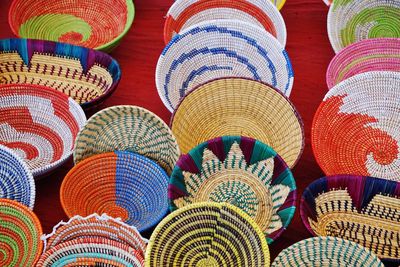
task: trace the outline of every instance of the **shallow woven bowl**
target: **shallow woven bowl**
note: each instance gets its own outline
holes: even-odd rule
[[[8,19],[10,27],[16,36],[23,38],[28,38],[64,42],[87,47],[108,52],[115,48],[131,27],[134,17],[134,6],[132,0],[92,0],[88,1],[72,0],[49,1],[43,0],[14,0],[10,6]]]
[[[271,266],[276,267],[298,266],[319,267],[327,266],[358,267],[362,266],[375,267],[384,267],[383,263],[375,255],[363,247],[353,242],[334,237],[317,237],[315,238],[311,238],[298,242],[284,250],[277,256]]]
[[[4,146],[0,145],[0,198],[5,198],[17,201],[25,205],[31,209],[33,209],[34,204],[35,200],[35,182],[33,177],[26,164],[15,152],[8,148]]]
[[[320,105],[313,119],[311,141],[315,158],[326,175],[349,174],[378,177],[393,180],[400,181],[400,161],[399,157],[400,145],[400,72],[367,72],[352,77],[338,84],[329,91]]]
[[[245,0],[241,1],[221,0],[197,0],[193,1],[177,0],[170,8],[167,15],[164,27],[164,40],[166,44],[170,41],[173,36],[191,26],[204,21],[220,19],[235,19],[247,22],[263,28],[277,38],[284,47],[286,43],[286,28],[285,23],[279,11],[272,2],[263,0]]]
[[[121,75],[121,71],[117,62],[111,57],[104,53],[90,49],[72,45],[47,41],[24,39],[4,39],[0,41],[0,84],[34,84],[48,86],[53,88],[66,94],[72,98],[86,109],[93,108],[110,96],[115,90],[119,82]]]
[[[387,37],[400,38],[400,1],[394,0],[375,0],[371,1],[365,0],[334,0],[330,7],[327,20],[328,34],[332,47],[336,53],[345,47],[360,40],[375,38]]]
[[[181,156],[171,176],[168,191],[171,211],[193,203],[209,201],[216,202],[227,202],[236,206],[243,210],[256,222],[267,238],[268,243],[273,243],[288,226],[294,214],[296,207],[296,186],[294,178],[289,168],[280,156],[268,146],[251,138],[235,136],[226,136],[205,142],[194,148],[186,155]]]
[[[293,85],[294,75],[288,55],[283,46],[270,34],[262,28],[249,23],[238,20],[215,20],[200,23],[190,27],[173,38],[163,51],[159,59],[156,70],[156,83],[159,94],[164,104],[171,112],[175,109],[179,102],[190,90],[199,85],[211,80],[224,77],[245,77],[265,82],[273,86],[289,97]]]
[[[201,143],[220,136],[229,135],[241,135],[250,137],[260,141],[272,147],[285,161],[291,168],[295,165],[301,154],[304,145],[303,126],[299,115],[289,100],[277,90],[266,84],[242,78],[226,78],[212,81],[200,86],[187,95],[180,104],[172,117],[171,126],[173,132],[183,153],[187,153],[191,149]]]
[[[47,174],[65,162],[71,156],[74,146],[75,139],[80,129],[86,121],[85,115],[81,107],[73,100],[66,95],[51,88],[36,85],[26,84],[19,85],[18,84],[0,86],[0,144],[4,145],[14,150],[17,155],[24,159],[28,166],[34,177],[38,177]]]
[[[75,166],[66,176],[63,181],[60,192],[61,203],[65,212],[70,218],[76,215],[87,216],[93,213],[106,213],[115,218],[121,218],[125,223],[136,226],[139,231],[144,231],[150,228],[160,221],[166,215],[168,208],[167,188],[168,186],[168,176],[161,167],[151,160],[143,156],[129,152],[116,151],[114,152],[96,155],[84,160]]]
[[[391,71],[400,72],[400,39],[396,38],[377,38],[371,39],[363,40],[348,46],[337,54],[332,60],[327,70],[326,77],[328,88],[331,88],[341,81],[358,74],[370,71]]]
[[[42,251],[42,244],[40,237],[42,233],[42,229],[39,221],[35,214],[26,206],[15,201],[7,199],[0,199],[0,245],[1,251],[0,266],[34,266]]]
[[[75,163],[94,155],[113,151],[117,150],[134,152],[145,156],[155,161],[166,170],[169,175],[179,157],[180,153],[176,140],[168,126],[163,120],[153,113],[143,108],[135,106],[114,106],[109,108],[102,110],[91,117],[78,135],[74,152],[74,159]]]
[[[167,216],[156,228],[151,236],[146,252],[145,261],[145,267],[176,266],[245,266],[250,267],[269,266],[269,252],[267,243],[261,230],[251,218],[237,207],[226,203],[203,202],[189,205],[174,212]]]

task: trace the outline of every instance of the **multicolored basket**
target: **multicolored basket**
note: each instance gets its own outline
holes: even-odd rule
[[[285,23],[279,11],[270,1],[260,0],[241,0],[237,1],[225,0],[196,0],[192,1],[178,0],[171,7],[168,12],[164,27],[164,40],[166,44],[170,42],[173,36],[198,23],[211,20],[222,19],[235,19],[247,22],[263,28],[277,38],[284,47],[286,43],[286,28]]]
[[[131,27],[134,17],[134,6],[132,0],[113,0],[112,2],[105,0],[86,1],[74,0],[51,1],[41,0],[13,0],[9,12],[9,25],[16,36],[26,38],[39,39],[69,43],[109,52],[117,46]]]
[[[180,153],[176,140],[168,126],[163,120],[153,113],[143,108],[135,106],[114,106],[109,108],[102,110],[90,118],[77,137],[74,153],[74,160],[76,164],[82,160],[94,155],[113,151],[117,150],[134,152],[145,156],[155,161],[161,166],[170,174],[175,164],[179,157]]]
[[[400,261],[400,183],[377,178],[358,176],[342,175],[336,176],[324,177],[315,181],[306,188],[301,199],[301,208],[300,212],[303,222],[306,227],[313,235],[324,236],[334,236],[342,238],[358,243],[367,248],[376,254],[381,258]]]
[[[25,205],[31,209],[33,209],[35,198],[36,191],[35,190],[35,183],[34,179],[25,162],[21,158],[16,155],[14,151],[4,146],[0,145],[0,198],[4,198],[14,200],[19,202]]]
[[[358,74],[370,71],[393,71],[400,72],[400,38],[377,38],[373,39],[363,40],[348,46],[337,54],[332,60],[327,71],[326,77],[328,88],[330,88],[342,81],[357,74]]]
[[[39,221],[35,214],[26,206],[15,201],[7,199],[0,199],[0,262],[0,266],[34,266],[42,251],[42,247],[43,245],[40,239],[42,233],[42,229]]]
[[[159,95],[167,108],[172,112],[177,106],[179,102],[190,90],[199,85],[214,79],[225,77],[245,77],[271,84],[289,97],[293,85],[294,75],[288,55],[283,46],[270,34],[262,28],[249,23],[238,20],[214,20],[197,24],[176,35],[171,42],[167,45],[159,59],[156,70],[156,83]]]
[[[125,223],[137,227],[139,231],[144,231],[150,228],[159,222],[166,214],[168,210],[168,203],[167,190],[169,177],[160,166],[151,160],[143,156],[129,152],[116,151],[114,152],[96,155],[89,158],[81,162],[71,169],[64,179],[60,191],[60,195],[61,203],[65,212],[70,218],[76,215],[87,216],[93,213],[106,213],[112,217],[117,218],[121,218]]]
[[[36,85],[26,84],[19,85],[18,84],[0,86],[0,144],[4,145],[14,150],[17,155],[24,159],[33,175],[35,177],[41,176],[47,174],[65,162],[71,156],[76,136],[83,125],[86,121],[85,115],[81,107],[74,101],[66,95],[51,88]]]
[[[47,41],[23,39],[4,39],[0,41],[0,84],[34,84],[47,86],[62,92],[66,94],[82,105],[83,108],[92,108],[98,105],[113,93],[117,86],[121,76],[121,71],[117,62],[111,57],[104,53],[86,48],[67,44]],[[24,1],[30,3],[33,1]]]
[[[176,266],[239,266],[256,267],[263,266],[268,267],[270,263],[268,246],[264,235],[261,230],[249,216],[238,208],[227,203],[204,202],[190,205],[176,211],[167,216],[156,228],[151,237],[146,251],[145,262],[145,267]]]
[[[400,38],[400,2],[396,0],[375,0],[371,1],[365,0],[334,0],[330,7],[327,20],[328,34],[332,47],[336,53],[345,47],[360,40],[375,38],[387,37]]]
[[[250,137],[260,141],[272,147],[285,161],[291,168],[295,165],[301,155],[304,144],[303,124],[295,108],[285,96],[271,86],[252,80],[240,78],[224,78],[209,82],[196,88],[184,98],[173,115],[171,122],[171,128],[176,137],[182,153],[186,153],[194,147],[208,140],[225,135],[241,135]]]
[[[170,199],[170,209],[175,210],[194,203],[207,201],[218,202],[227,202],[245,211],[257,224],[265,234],[269,244],[277,239],[290,223],[296,208],[296,186],[294,178],[289,168],[279,155],[268,146],[251,138],[235,136],[224,136],[204,143],[194,148],[186,155],[181,156],[171,176],[167,194]]]
[[[400,72],[366,72],[352,77],[338,84],[329,91],[314,116],[311,140],[315,158],[326,175],[349,174],[378,177],[393,180],[400,181],[400,161],[399,157],[400,145],[400,91]]]
[[[335,266],[360,267],[360,266],[377,267],[384,267],[383,263],[372,253],[363,247],[353,242],[338,238],[332,237],[316,237],[303,240],[282,251],[273,262],[271,266],[274,267],[301,267],[305,266],[310,267]]]

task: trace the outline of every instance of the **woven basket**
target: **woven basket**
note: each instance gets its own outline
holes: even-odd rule
[[[47,41],[19,39],[5,39],[0,41],[0,84],[34,84],[48,86],[53,88],[66,94],[82,105],[83,108],[88,109],[97,106],[114,92],[121,77],[121,71],[119,65],[113,58],[106,54],[98,51],[72,45]]]
[[[33,212],[24,205],[12,200],[6,199],[0,199],[0,250],[1,254],[0,261],[0,266],[34,266],[42,251],[42,244],[40,237],[42,233],[42,229],[39,220]]]
[[[270,34],[258,26],[238,20],[214,20],[197,24],[175,36],[162,53],[159,59],[156,70],[156,83],[159,95],[167,108],[172,112],[176,107],[181,99],[193,88],[208,81],[218,78],[235,76],[251,78],[255,80],[263,81],[273,86],[289,97],[292,88],[294,76],[289,57],[283,46]]]
[[[278,91],[263,83],[241,78],[226,78],[212,81],[198,87],[185,97],[176,110],[171,121],[171,128],[176,137],[183,154],[199,144],[216,137],[227,135],[241,135],[250,137],[260,141],[272,147],[285,161],[291,168],[295,165],[301,154],[304,144],[303,125],[297,112],[289,100]]]
[[[145,266],[149,267],[196,266],[243,266],[250,267],[269,266],[269,252],[267,243],[262,232],[253,220],[246,214],[238,208],[227,203],[222,203],[204,202],[190,205],[180,209],[167,216],[157,227],[151,236],[146,252],[145,261]]]
[[[400,132],[400,73],[394,72],[367,72],[352,77],[338,84],[329,91],[315,114],[312,126],[312,133],[311,140],[315,158],[326,175],[347,174],[378,177],[387,179],[400,181],[400,160],[399,156]]]
[[[164,40],[166,44],[170,42],[173,36],[182,31],[198,23],[210,20],[223,19],[235,19],[247,22],[263,28],[277,38],[284,47],[286,43],[286,28],[285,23],[279,11],[270,1],[260,0],[242,0],[238,1],[224,0],[196,0],[192,1],[178,0],[171,7],[168,12],[164,27]]]
[[[109,52],[117,46],[131,27],[134,17],[134,6],[131,0],[114,0],[111,2],[107,0],[93,0],[89,1],[71,0],[50,1],[42,0],[13,0],[9,12],[9,25],[16,36],[23,38],[39,39],[69,43]]]
[[[329,88],[344,80],[357,74],[358,74],[370,71],[393,71],[400,72],[400,39],[396,38],[377,38],[371,39],[363,40],[348,46],[337,54],[332,60],[328,68],[326,76],[327,83]]]
[[[301,215],[303,222],[308,230],[314,235],[319,236],[334,236],[342,238],[358,243],[372,251],[381,258],[400,261],[400,183],[377,178],[345,175],[337,176],[324,177],[313,182],[304,192],[301,201]]]
[[[168,208],[167,188],[168,186],[168,176],[161,167],[146,157],[130,152],[126,152],[116,151],[114,152],[96,155],[85,160],[76,165],[66,176],[63,181],[60,191],[61,203],[65,212],[70,218],[75,215],[87,216],[93,213],[106,213],[112,217],[121,219],[128,224],[137,227],[139,231],[144,231],[150,228],[159,222],[166,215]]]
[[[252,217],[266,236],[268,243],[273,243],[288,226],[294,214],[296,207],[296,185],[291,171],[279,155],[268,146],[260,142],[250,138],[235,136],[224,136],[201,144],[190,151],[187,155],[181,156],[171,176],[168,190],[170,201],[170,209],[174,210],[193,203],[209,201],[216,202],[227,202],[240,208]]]
[[[74,101],[64,94],[53,89],[41,86],[28,84],[20,85],[6,85],[0,86],[0,144],[4,145],[14,150],[19,156],[25,160],[34,177],[38,177],[47,174],[65,162],[71,156],[76,136],[83,125],[86,121],[85,115],[81,107]]]
[[[34,204],[35,200],[35,183],[34,179],[25,162],[19,157],[10,149],[4,146],[0,145],[0,198],[4,198],[14,200],[19,202],[25,205],[31,209],[33,209]]]
[[[317,267],[329,266],[346,267],[358,267],[362,266],[375,267],[384,267],[383,263],[372,253],[363,247],[353,242],[338,238],[332,237],[316,237],[303,240],[282,251],[273,262],[271,266],[274,267],[294,267],[298,266]]]
[[[93,155],[117,150],[134,152],[145,156],[155,161],[161,166],[170,174],[175,164],[179,157],[180,153],[176,140],[168,126],[155,114],[143,108],[135,106],[113,106],[97,113],[90,118],[79,134],[76,141],[76,147],[74,151],[74,161],[77,163]]]
[[[400,38],[400,2],[397,0],[375,0],[371,1],[365,0],[334,0],[330,7],[327,20],[328,34],[331,44],[336,53],[345,47],[360,40],[375,38],[387,37]]]

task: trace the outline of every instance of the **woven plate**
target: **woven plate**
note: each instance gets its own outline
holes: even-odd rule
[[[361,40],[373,38],[388,37],[400,38],[400,1],[396,0],[375,0],[371,1],[365,0],[334,0],[330,7],[327,20],[328,34],[331,44],[336,53],[345,47],[351,44]]]
[[[33,175],[36,177],[47,174],[62,164],[71,156],[76,135],[86,121],[85,115],[81,107],[74,101],[64,94],[53,89],[41,86],[25,84],[27,85],[6,85],[0,86],[0,144],[1,144],[13,149],[17,155],[24,159]]]
[[[349,174],[377,177],[400,181],[400,160],[399,156],[400,146],[400,73],[394,72],[367,72],[352,77],[338,84],[327,93],[316,113],[313,120],[311,141],[315,158],[326,175]]]
[[[206,202],[189,205],[176,211],[167,216],[156,228],[151,237],[146,251],[145,262],[145,267],[176,266],[245,266],[250,267],[269,266],[269,252],[267,243],[262,232],[253,220],[246,214],[238,208],[227,203],[221,203]]]
[[[0,84],[37,84],[51,87],[66,94],[82,105],[83,108],[92,108],[102,102],[114,92],[121,77],[121,71],[117,62],[107,54],[86,48],[60,43],[46,41],[19,39],[5,39],[0,41]]]
[[[291,168],[295,165],[301,154],[304,143],[303,125],[297,112],[289,100],[278,91],[263,83],[241,78],[226,78],[212,81],[198,87],[185,97],[176,110],[171,121],[171,128],[176,137],[182,153],[186,153],[195,146],[208,140],[225,135],[243,135],[259,140],[273,148],[285,161]]]
[[[171,176],[168,190],[170,201],[170,209],[174,210],[193,203],[206,201],[221,202],[227,202],[240,208],[252,217],[267,237],[268,243],[273,243],[288,226],[295,212],[296,198],[296,186],[293,175],[287,165],[276,152],[266,145],[256,140],[244,137],[224,136],[204,143],[194,148],[186,155],[181,156]]]
[[[12,200],[6,199],[0,199],[0,262],[0,266],[34,266],[42,251],[42,244],[40,237],[42,233],[42,229],[39,220],[33,212],[24,205]]]
[[[116,151],[114,152],[96,155],[89,158],[81,162],[71,169],[64,179],[60,191],[61,203],[65,212],[70,218],[75,215],[87,216],[93,213],[106,213],[115,218],[120,218],[129,225],[133,225],[137,227],[139,231],[144,231],[150,228],[160,221],[166,215],[168,208],[167,188],[168,186],[168,176],[161,167],[151,160],[143,156],[129,152]]]
[[[305,267],[303,266],[312,267],[332,266],[341,267],[358,267],[362,266],[375,267],[384,267],[383,263],[372,253],[363,247],[353,242],[338,238],[332,237],[316,237],[303,240],[282,251],[273,262],[271,266],[274,267]]]
[[[394,38],[378,38],[372,39],[363,40],[348,46],[337,54],[332,60],[328,68],[326,76],[327,83],[329,88],[344,80],[357,74],[358,74],[370,71],[393,71],[400,72],[400,39]]]
[[[263,29],[250,23],[237,20],[214,20],[197,24],[176,35],[163,51],[159,59],[156,70],[156,83],[159,95],[167,108],[172,112],[176,107],[181,99],[193,88],[208,81],[218,78],[227,77],[245,77],[267,82],[289,96],[292,88],[294,76],[289,57],[283,46],[271,35]]]
[[[284,47],[286,43],[286,28],[285,23],[279,11],[270,1],[260,0],[241,0],[237,1],[225,0],[193,0],[195,1],[177,0],[170,8],[168,12],[164,27],[164,40],[166,44],[170,41],[173,36],[182,31],[198,23],[210,20],[225,19],[235,19],[247,22],[263,28],[277,38]]]
[[[21,158],[16,155],[14,151],[4,146],[0,145],[0,198],[5,198],[17,201],[27,206],[32,210],[34,205],[35,199],[35,183],[34,179],[25,162]]]
[[[301,199],[301,209],[300,211],[303,222],[308,230],[314,235],[319,236],[334,236],[342,238],[358,243],[373,252],[381,258],[400,261],[400,183],[376,178],[357,176],[336,176],[324,177],[315,181],[306,188]]]
[[[134,6],[131,0],[114,0],[111,2],[107,0],[92,0],[88,1],[74,0],[51,1],[41,0],[13,0],[9,10],[9,24],[14,34],[19,37],[24,38],[40,39],[74,44],[109,52],[118,45],[130,28],[134,18]]]

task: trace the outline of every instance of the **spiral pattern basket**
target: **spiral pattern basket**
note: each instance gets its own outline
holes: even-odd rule
[[[389,260],[397,260],[400,264],[400,183],[398,182],[369,177],[345,175],[325,177],[315,181],[306,188],[301,199],[301,215],[303,222],[306,227],[313,235],[324,236],[335,236],[358,243],[373,252],[381,258]]]
[[[269,266],[269,252],[267,243],[262,232],[253,220],[246,214],[238,208],[227,203],[202,202],[190,205],[176,211],[167,216],[157,227],[151,236],[146,252],[145,261],[145,266],[150,267],[197,266],[245,266],[250,267]]]
[[[331,5],[329,10],[327,22],[329,39],[333,48],[336,53],[345,47],[360,40],[375,38],[387,37],[400,38],[400,1],[396,0],[335,0]]]
[[[159,95],[167,108],[172,112],[177,106],[179,102],[190,90],[199,85],[214,79],[225,77],[245,77],[271,84],[289,97],[293,85],[294,75],[288,55],[283,46],[270,34],[258,26],[238,20],[214,20],[197,24],[176,35],[163,51],[159,59],[156,70],[156,83]]]
[[[286,28],[285,23],[278,9],[270,1],[260,0],[241,0],[237,1],[225,0],[196,0],[192,1],[178,0],[171,7],[168,12],[164,27],[164,40],[166,44],[170,42],[173,36],[198,23],[211,20],[222,19],[234,19],[247,22],[263,28],[277,38],[284,47],[286,43]]]
[[[0,144],[8,147],[14,150],[17,155],[24,159],[33,175],[36,177],[47,174],[65,162],[71,156],[76,136],[83,125],[86,121],[85,115],[81,107],[74,101],[66,95],[53,89],[41,86],[28,84],[20,85],[6,85],[0,86]]]
[[[10,149],[4,146],[0,145],[0,198],[4,198],[14,200],[19,202],[32,209],[34,205],[36,192],[35,189],[35,183],[34,179],[25,162],[19,157]]]
[[[212,81],[198,87],[184,98],[173,115],[171,122],[171,128],[183,153],[187,153],[192,148],[208,140],[225,135],[241,135],[250,137],[260,141],[272,147],[285,161],[291,168],[295,165],[302,152],[304,144],[303,124],[295,108],[287,98],[278,91],[270,86],[259,82],[241,78],[226,78]]]
[[[88,1],[74,0],[49,1],[43,0],[13,0],[9,10],[9,25],[16,36],[23,38],[39,39],[69,43],[104,51],[109,52],[117,46],[129,30],[132,24],[134,17],[134,6],[132,0],[95,0]]]
[[[42,233],[42,229],[39,221],[35,214],[26,206],[15,201],[7,199],[0,199],[0,250],[1,254],[0,261],[0,266],[34,266],[42,251],[42,244],[40,237]]]
[[[66,94],[82,105],[83,108],[93,108],[102,102],[114,92],[119,82],[121,75],[121,71],[117,62],[107,54],[94,50],[72,45],[47,41],[24,39],[4,39],[0,41],[0,84],[30,84],[47,86],[62,92]]]
[[[140,253],[139,253],[134,249],[125,244],[120,243],[113,240],[98,238],[81,238],[79,239],[71,240],[57,245],[44,253],[40,258],[36,266],[37,267],[68,266],[92,266],[107,267],[111,266],[122,267],[128,266],[133,267],[144,267],[144,260]]]
[[[144,231],[152,227],[164,217],[168,210],[168,205],[167,190],[169,177],[159,165],[145,157],[134,153],[128,152],[117,151],[93,156],[81,162],[71,169],[64,179],[60,191],[61,203],[65,212],[70,218],[75,215],[87,216],[93,213],[106,213],[112,217],[117,218],[121,218],[125,223],[136,226],[139,231]]]
[[[193,203],[209,201],[216,202],[227,202],[245,211],[257,224],[266,236],[269,244],[277,239],[290,223],[296,208],[296,186],[294,178],[289,168],[279,155],[268,146],[251,138],[235,136],[224,136],[201,144],[193,149],[186,155],[181,156],[171,176],[167,194],[170,199],[170,209],[174,210]]]
[[[371,39],[363,40],[348,46],[337,54],[332,60],[327,71],[326,77],[328,88],[331,88],[340,82],[358,74],[370,71],[391,71],[400,72],[400,39],[396,38],[377,38]]]
[[[348,267],[358,267],[362,266],[375,267],[384,267],[383,263],[372,253],[363,247],[353,242],[338,238],[332,237],[316,237],[303,240],[282,251],[277,257],[272,264],[271,267],[317,267],[327,266]]]

